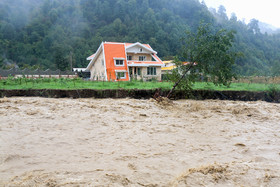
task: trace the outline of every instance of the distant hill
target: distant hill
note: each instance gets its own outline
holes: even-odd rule
[[[266,34],[264,33],[271,34],[279,34],[280,32],[280,28],[275,27],[269,24],[263,22],[259,22],[259,26],[261,33]]]
[[[185,30],[195,30],[202,20],[207,23],[212,23],[216,29],[224,28],[236,30],[236,41],[233,50],[244,52],[244,57],[237,60],[235,69],[238,74],[247,75],[263,75],[272,74],[273,67],[279,62],[280,40],[280,35],[273,33],[269,35],[262,34],[263,30],[263,26],[255,21],[247,25],[239,21],[234,17],[228,18],[225,13],[226,9],[211,13],[205,4],[195,0],[103,0],[0,0],[0,66],[5,66],[8,64],[15,64],[21,67],[40,67],[44,69],[49,68],[54,69],[61,67],[69,68],[70,57],[75,67],[87,67],[86,57],[94,53],[102,41],[136,42],[149,43],[158,53],[158,55],[164,59],[169,59],[173,56],[180,54],[182,46],[182,39],[185,35]],[[60,66],[56,63],[60,61],[66,62],[65,66]],[[266,33],[270,29],[266,26]]]

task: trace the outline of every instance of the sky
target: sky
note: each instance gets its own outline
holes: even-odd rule
[[[220,5],[222,5],[226,8],[228,16],[230,17],[231,13],[234,12],[238,18],[239,20],[243,20],[244,17],[246,23],[250,22],[250,20],[254,18],[262,22],[264,22],[272,25],[276,27],[280,28],[280,12],[279,10],[280,6],[280,1],[278,0],[204,0],[204,1],[208,7],[216,8],[217,11]]]

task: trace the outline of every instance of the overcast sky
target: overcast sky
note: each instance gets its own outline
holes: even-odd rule
[[[262,22],[264,22],[272,25],[276,27],[280,28],[280,1],[278,0],[204,0],[207,6],[210,7],[218,9],[219,5],[224,5],[227,11],[227,14],[230,16],[232,12],[236,13],[237,16],[239,20],[243,20],[244,17],[247,24],[252,18],[254,18]]]

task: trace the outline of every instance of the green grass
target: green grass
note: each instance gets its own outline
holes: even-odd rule
[[[223,90],[236,91],[269,91],[272,89],[280,90],[280,84],[271,84],[253,83],[249,83],[251,84],[245,83],[231,83],[230,87],[222,86],[216,86],[212,83],[198,82],[196,82],[193,87],[193,89],[212,90],[225,91]]]
[[[79,89],[131,89],[157,89],[155,88],[170,89],[171,87],[171,83],[165,82],[145,82],[135,81],[123,82],[89,81],[85,81],[81,79],[68,79],[62,78],[58,79],[52,78],[28,79],[27,78],[17,79],[9,77],[8,79],[4,80],[0,80],[0,89],[12,90],[15,89],[62,89],[66,90]]]
[[[49,78],[30,79],[24,78],[16,78],[10,77],[4,80],[4,79],[0,80],[0,89],[10,90],[17,89],[63,89],[67,90],[80,89],[152,89],[161,88],[165,90],[171,89],[173,85],[172,82],[143,82],[139,81],[121,82],[109,82],[85,81],[79,78],[73,79],[59,78],[61,79]],[[280,84],[264,84],[250,83],[252,84],[244,83],[231,83],[230,87],[220,86],[215,86],[213,83],[197,82],[193,85],[193,89],[212,90],[217,90],[221,91],[224,90],[247,91],[269,91],[273,89],[276,90],[280,90]]]

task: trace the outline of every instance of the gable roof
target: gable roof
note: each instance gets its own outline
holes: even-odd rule
[[[94,62],[101,52],[103,48],[103,42],[102,42],[96,52],[96,53],[87,58],[88,59],[90,60],[90,57],[92,57],[90,62],[87,67],[86,70],[90,70],[90,69],[93,65]]]
[[[91,56],[87,57],[87,60],[92,60],[94,58],[95,54],[96,53],[92,54]]]
[[[134,43],[125,43],[126,49],[127,49],[131,48],[135,46],[139,46],[147,50],[152,53],[157,54],[157,52],[153,50],[149,44],[142,44],[138,42]]]

